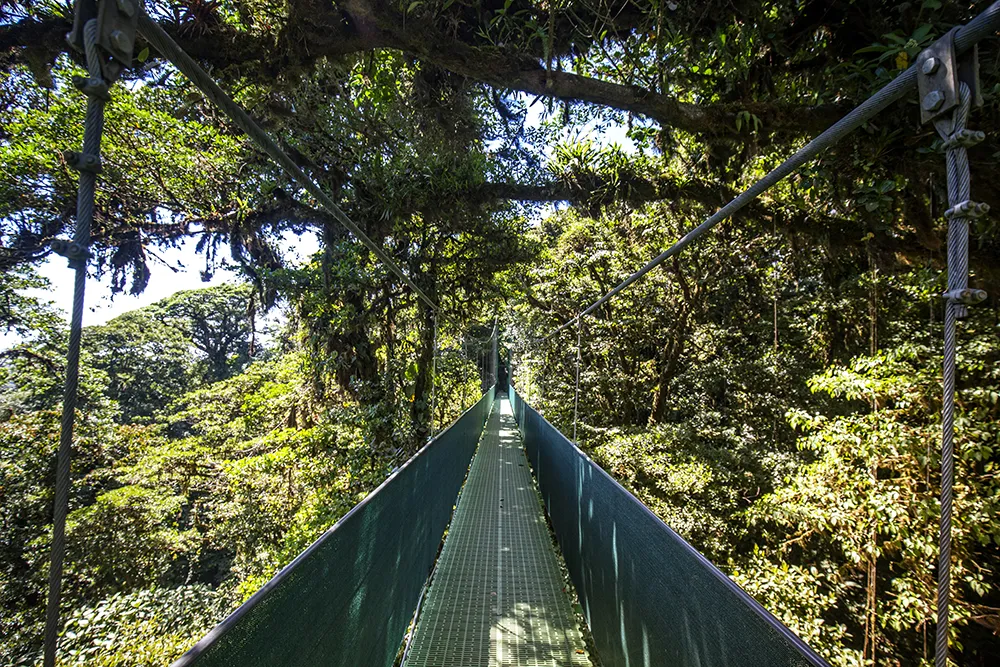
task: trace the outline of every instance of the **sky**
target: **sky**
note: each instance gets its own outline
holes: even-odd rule
[[[237,273],[223,266],[217,268],[208,282],[202,280],[201,272],[205,263],[204,256],[196,252],[198,238],[186,238],[176,248],[156,249],[149,259],[150,279],[147,288],[139,295],[113,294],[109,275],[99,280],[92,274],[86,286],[84,324],[89,325],[102,324],[123,313],[150,305],[180,291],[202,288],[240,281]],[[65,259],[53,254],[37,267],[39,274],[51,283],[51,290],[25,290],[26,294],[48,300],[68,316],[73,300],[73,270],[68,267]],[[282,236],[281,250],[292,263],[301,263],[318,249],[318,240],[314,234],[306,233],[301,236],[288,232]]]
[[[205,263],[204,256],[196,252],[198,238],[187,238],[174,248],[159,249],[149,258],[150,279],[146,289],[137,296],[125,293],[113,294],[109,275],[99,279],[91,273],[88,279],[85,292],[84,326],[100,325],[126,312],[150,305],[181,291],[239,282],[237,273],[223,266],[217,267],[209,281],[203,281],[201,273]],[[22,290],[24,294],[51,303],[68,321],[73,299],[74,273],[68,266],[65,258],[52,254],[44,261],[35,267],[39,275],[49,281],[51,288]],[[286,259],[295,264],[301,263],[318,250],[319,244],[315,234],[307,233],[300,236],[290,232],[282,236],[281,249]],[[19,342],[20,338],[16,333],[0,331],[0,350],[7,349]],[[262,331],[265,324],[277,322],[280,316],[275,310],[259,326]]]

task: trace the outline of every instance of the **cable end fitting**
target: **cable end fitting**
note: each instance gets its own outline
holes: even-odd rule
[[[108,85],[102,78],[73,76],[73,86],[89,97],[96,98],[104,101],[109,102],[111,98]]]
[[[79,172],[88,172],[96,174],[101,172],[102,168],[101,160],[99,156],[75,151],[64,151],[63,156],[69,166],[73,169]]]
[[[54,239],[50,244],[51,249],[56,253],[68,259],[70,267],[76,269],[83,268],[92,255],[88,248],[76,242],[63,239]]]
[[[987,214],[990,209],[989,205],[985,203],[974,202],[969,199],[950,208],[945,211],[945,217],[949,219],[957,217],[975,219],[979,218]]]

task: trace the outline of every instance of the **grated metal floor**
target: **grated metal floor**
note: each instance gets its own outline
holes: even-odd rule
[[[566,590],[534,484],[507,397],[497,398],[464,487],[412,640],[405,667],[573,667],[591,664]]]

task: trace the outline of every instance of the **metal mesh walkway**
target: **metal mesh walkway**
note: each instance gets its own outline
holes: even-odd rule
[[[575,618],[520,439],[507,397],[497,398],[450,527],[435,574],[417,624],[405,667],[558,667],[589,666],[591,662]]]

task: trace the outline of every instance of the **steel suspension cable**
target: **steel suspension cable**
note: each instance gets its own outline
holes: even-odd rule
[[[945,143],[949,208],[945,214],[948,220],[947,260],[948,266],[948,289],[945,306],[943,380],[940,513],[935,660],[936,667],[948,667],[949,615],[951,591],[952,518],[954,474],[954,422],[957,362],[957,321],[967,316],[966,304],[981,300],[986,294],[968,289],[969,219],[986,214],[988,206],[971,202],[971,182],[967,148],[985,138],[982,132],[971,132],[966,129],[972,97],[969,87],[964,82],[959,85],[959,105],[950,118],[935,120],[935,127]]]
[[[66,370],[59,445],[57,455],[55,493],[53,511],[53,532],[48,583],[45,632],[43,643],[43,663],[45,667],[55,667],[61,604],[61,588],[65,550],[65,530],[71,484],[72,443],[78,395],[82,323],[92,221],[94,214],[96,183],[103,130],[105,101],[103,95],[92,88],[88,94],[82,154],[67,153],[67,161],[78,166],[80,174],[78,189],[76,222],[72,243],[54,243],[53,248],[68,257],[70,267],[74,269],[74,293],[67,353]],[[98,32],[97,21],[92,19],[86,23],[83,30],[85,54],[91,81],[103,81],[99,55],[97,51]]]
[[[381,246],[368,237],[350,218],[278,145],[265,130],[258,125],[241,106],[237,103],[144,11],[140,11],[138,19],[138,31],[156,50],[190,79],[193,83],[294,180],[320,203],[324,209],[361,241],[385,266],[408,286],[430,307],[436,310],[437,305],[396,263]]]
[[[915,88],[917,77],[917,65],[913,65],[876,93],[771,171],[753,184],[659,255],[651,260],[573,318],[560,326],[541,340],[546,340],[574,323],[577,319],[590,313],[640,279],[667,259],[681,252],[690,244],[704,236],[716,226],[742,209],[779,182],[835,144]],[[1000,2],[995,2],[978,16],[960,29],[955,36],[955,50],[958,55],[963,54],[984,38],[993,35],[1000,26]]]

